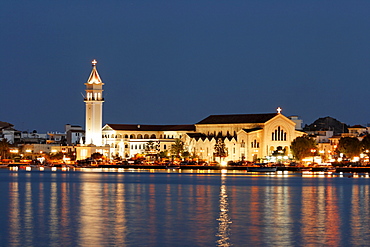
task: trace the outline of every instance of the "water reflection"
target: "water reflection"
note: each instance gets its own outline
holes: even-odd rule
[[[107,246],[111,245],[130,246],[243,246],[247,245],[268,246],[366,246],[370,240],[370,197],[370,186],[366,178],[309,178],[282,176],[247,176],[236,173],[160,173],[142,172],[138,173],[70,172],[57,173],[45,171],[41,172],[0,171],[0,180],[4,185],[0,191],[3,201],[0,208],[9,213],[0,218],[0,224],[4,226],[1,240],[5,240],[4,246]]]
[[[231,246],[230,239],[230,225],[232,222],[229,215],[229,207],[227,191],[226,182],[226,174],[222,173],[221,176],[221,183],[219,199],[219,218],[217,219],[218,223],[218,231],[216,235],[218,238],[217,242],[218,246]]]

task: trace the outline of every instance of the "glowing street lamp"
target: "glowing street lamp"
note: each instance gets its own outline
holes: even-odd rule
[[[309,151],[311,151],[313,158],[313,163],[314,165],[314,160],[315,154],[317,150],[316,149],[312,149]]]

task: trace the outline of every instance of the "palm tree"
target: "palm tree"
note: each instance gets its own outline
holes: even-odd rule
[[[0,141],[0,158],[3,159],[8,157],[8,153],[10,144],[10,142],[5,138]]]
[[[147,157],[148,155],[151,159],[153,157],[156,161],[157,157],[157,145],[152,141],[148,141],[145,146],[145,153]]]
[[[171,152],[175,157],[180,158],[182,154],[185,150],[184,149],[184,141],[183,143],[180,139],[176,138],[178,139],[175,139],[175,144],[172,144],[171,148]]]

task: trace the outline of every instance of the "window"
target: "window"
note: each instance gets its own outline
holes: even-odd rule
[[[276,130],[272,132],[272,141],[286,141],[287,137],[287,135],[286,131],[284,131],[279,125]]]
[[[258,143],[256,139],[252,142],[251,143],[251,147],[254,148],[259,148],[259,141]]]

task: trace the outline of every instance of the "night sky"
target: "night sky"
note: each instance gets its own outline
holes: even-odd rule
[[[0,120],[14,124],[16,129],[41,132],[52,131],[64,131],[65,123],[84,126],[85,107],[82,95],[91,70],[91,60],[98,59],[97,69],[104,83],[104,102],[103,123],[138,124],[193,124],[212,114],[274,113],[278,106],[282,107],[284,116],[299,115],[306,125],[321,117],[331,116],[350,125],[370,123],[369,93],[370,71],[370,1],[275,1],[216,1],[180,1],[176,0],[162,1],[21,1],[5,0],[0,2],[0,59],[1,97]]]

